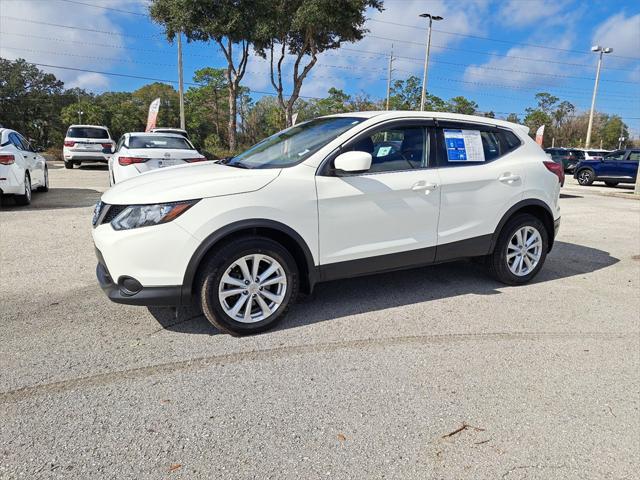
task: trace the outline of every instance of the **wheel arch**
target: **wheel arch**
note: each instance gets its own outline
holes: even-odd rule
[[[548,234],[549,244],[548,252],[550,252],[553,246],[555,234],[554,219],[552,212],[548,205],[541,200],[533,199],[528,199],[519,202],[510,208],[503,216],[497,226],[492,237],[490,248],[490,254],[494,251],[500,233],[508,221],[516,215],[524,213],[531,214],[542,221]]]
[[[267,219],[248,219],[229,224],[211,234],[203,240],[192,256],[187,266],[183,280],[181,299],[183,304],[188,304],[194,290],[194,284],[199,270],[203,262],[216,246],[233,241],[233,239],[249,234],[269,238],[283,245],[293,256],[300,273],[300,285],[303,292],[308,293],[312,291],[317,279],[316,267],[310,249],[300,234],[286,225],[276,221]]]

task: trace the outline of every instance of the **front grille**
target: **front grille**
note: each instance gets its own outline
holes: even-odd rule
[[[125,205],[111,205],[105,204],[104,208],[106,209],[106,213],[104,215],[102,219],[101,224],[109,223],[118,216],[121,212],[128,207]]]

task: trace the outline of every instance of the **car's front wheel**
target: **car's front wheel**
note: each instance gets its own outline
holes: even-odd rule
[[[488,259],[489,271],[497,280],[508,285],[519,285],[529,282],[541,269],[545,261],[549,243],[548,233],[543,223],[535,216],[528,214],[522,214],[514,217],[504,226],[499,236],[493,252]]]
[[[577,179],[579,184],[584,186],[588,186],[592,185],[595,179],[595,175],[593,171],[589,169],[584,169],[579,171],[577,175]]]
[[[227,244],[211,255],[199,272],[197,283],[198,292],[202,310],[206,317],[213,325],[226,332],[236,335],[247,335],[261,332],[271,328],[284,317],[290,305],[297,296],[299,282],[297,265],[291,254],[277,242],[263,237],[242,237]]]

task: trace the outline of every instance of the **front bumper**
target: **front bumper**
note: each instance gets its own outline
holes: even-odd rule
[[[179,306],[185,304],[182,300],[182,286],[165,286],[143,287],[138,291],[134,293],[128,291],[124,286],[119,284],[114,281],[110,274],[100,251],[96,248],[96,254],[98,261],[96,269],[96,274],[99,284],[110,300],[116,303],[146,306]]]

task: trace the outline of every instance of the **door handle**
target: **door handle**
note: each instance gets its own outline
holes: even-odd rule
[[[425,191],[427,194],[430,190],[431,191],[436,189],[438,185],[434,183],[428,183],[424,181],[421,181],[416,183],[410,188],[414,191]]]
[[[511,184],[520,180],[521,180],[521,176],[516,174],[512,174],[506,173],[499,177],[499,181],[504,183]]]

